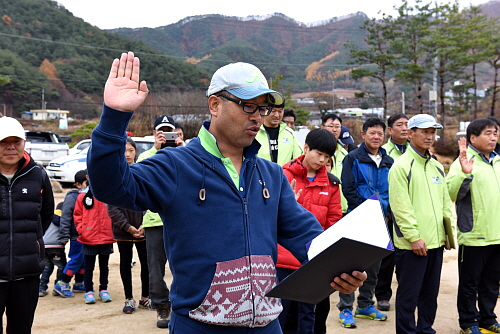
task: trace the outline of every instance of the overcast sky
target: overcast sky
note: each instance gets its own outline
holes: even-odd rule
[[[400,6],[403,1],[379,0],[316,0],[300,1],[278,0],[228,1],[188,0],[167,1],[157,0],[120,0],[116,1],[96,0],[56,0],[76,16],[81,18],[85,21],[102,29],[109,29],[123,27],[135,28],[140,27],[155,27],[168,25],[189,16],[209,14],[220,14],[231,16],[245,17],[251,15],[265,15],[277,12],[282,13],[300,22],[307,23],[324,20],[361,11],[371,18],[378,17],[378,11],[395,16],[393,9],[394,5]],[[463,6],[484,4],[489,0],[460,0],[459,3]],[[439,1],[445,3],[453,1]],[[410,4],[415,2],[409,0]]]

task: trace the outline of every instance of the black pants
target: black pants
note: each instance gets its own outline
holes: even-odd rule
[[[0,334],[3,333],[2,317],[5,311],[7,321],[6,332],[9,334],[30,334],[38,301],[39,276],[30,277],[20,280],[5,282],[0,282]]]
[[[85,255],[85,260],[86,262],[84,276],[84,281],[86,292],[94,291],[93,282],[93,273],[95,266],[96,259],[97,255]],[[100,285],[99,286],[99,291],[103,290],[107,290],[108,282],[109,269],[108,265],[109,261],[109,255],[99,255],[99,262],[100,276],[99,281]]]
[[[316,305],[316,311],[315,328],[314,333],[317,334],[326,334],[326,324],[327,320],[330,310],[330,297],[328,297],[317,304]]]
[[[412,334],[421,333],[432,334],[437,332],[432,327],[436,314],[441,272],[443,257],[443,247],[440,248],[428,250],[427,256],[421,256],[417,255],[411,250],[406,250],[396,249],[396,271],[398,282],[398,287],[396,293],[396,334]],[[415,321],[415,311],[418,306],[418,321]]]
[[[131,263],[133,256],[133,246],[135,245],[138,255],[141,268],[140,277],[141,275],[141,291],[142,297],[149,297],[149,277],[147,259],[146,241],[135,242],[129,241],[117,241],[117,243],[120,255],[120,274],[124,290],[126,300],[127,299],[133,298],[132,277]]]
[[[482,247],[462,246],[459,247],[459,259],[458,264],[459,282],[457,298],[457,303],[460,327],[463,329],[473,326],[477,326],[486,328],[496,323],[496,315],[494,311],[497,301],[499,291],[500,271],[500,245],[491,245]]]
[[[382,260],[378,275],[378,279],[377,284],[375,290],[375,298],[379,301],[385,300],[389,301],[392,296],[392,280],[394,272],[395,266],[395,251]],[[389,219],[387,223],[387,228],[392,242],[393,240],[393,219]]]
[[[392,288],[391,288],[394,271],[395,265],[395,251],[382,260],[380,268],[378,275],[378,279],[377,284],[375,290],[375,296],[378,301],[385,300],[389,301],[392,296]]]

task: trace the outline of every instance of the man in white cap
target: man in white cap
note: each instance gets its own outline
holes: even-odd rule
[[[436,130],[443,127],[431,116],[426,114],[420,114],[411,118],[408,123],[410,145],[406,153],[395,161],[389,173],[389,201],[395,218],[394,231],[394,244],[396,248],[395,262],[398,285],[396,296],[396,334],[436,333],[432,327],[436,314],[441,270],[446,239],[445,230],[443,220],[452,218],[450,198],[445,180],[444,167],[435,159],[431,158],[429,151],[435,140]],[[418,306],[418,321],[415,321],[415,310]]]
[[[178,334],[198,333],[282,333],[277,318],[281,310],[280,299],[266,297],[266,293],[276,284],[275,267],[278,241],[302,261],[307,260],[306,243],[322,232],[321,227],[314,216],[297,203],[293,192],[280,166],[255,156],[260,146],[255,140],[264,116],[270,114],[270,104],[282,104],[283,98],[281,94],[268,88],[267,81],[258,68],[246,63],[229,64],[216,71],[207,93],[211,122],[204,122],[198,136],[185,147],[162,149],[153,156],[129,167],[124,158],[125,130],[133,113],[144,101],[148,92],[146,82],[139,82],[139,60],[131,51],[114,60],[104,93],[104,106],[100,123],[93,132],[92,145],[89,153],[88,168],[92,189],[97,198],[111,204],[137,211],[149,209],[160,214],[164,224],[164,244],[173,277],[170,297],[172,308],[169,330]],[[366,274],[355,271],[350,275],[332,278],[331,287],[346,293],[356,290],[366,278]]]
[[[45,266],[44,259],[44,252],[43,235],[51,223],[54,213],[54,201],[50,181],[45,171],[24,151],[25,143],[25,133],[23,127],[16,119],[9,117],[0,117],[0,273],[0,334],[3,328],[1,322],[4,312],[6,312],[7,326],[7,333],[22,334],[30,333],[38,300],[39,278]]]

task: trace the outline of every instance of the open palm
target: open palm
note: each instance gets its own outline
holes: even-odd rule
[[[462,168],[462,172],[466,174],[468,174],[472,172],[474,159],[469,160],[467,157],[467,142],[465,138],[460,138],[458,142],[459,146],[459,160]]]
[[[139,58],[135,57],[132,51],[127,53],[123,53],[120,59],[115,59],[112,64],[109,76],[104,89],[104,103],[111,108],[124,111],[134,111],[143,103],[149,92],[145,81],[139,82],[140,66]]]

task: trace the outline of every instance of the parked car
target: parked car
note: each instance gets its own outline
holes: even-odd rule
[[[43,131],[25,130],[26,140],[25,151],[29,153],[36,163],[47,166],[50,161],[55,158],[68,155],[69,151],[68,145],[61,138],[58,134],[48,131]]]
[[[50,178],[61,183],[74,183],[74,175],[79,171],[87,168],[86,162],[87,158],[87,154],[90,147],[89,145],[78,153],[71,155],[63,156],[50,161],[46,169]],[[138,155],[152,147],[154,143],[154,136],[148,136],[146,137],[132,137],[136,144],[138,151]]]
[[[70,155],[77,154],[86,148],[90,146],[91,142],[91,139],[84,139],[79,142],[71,148],[69,149],[69,153]]]

